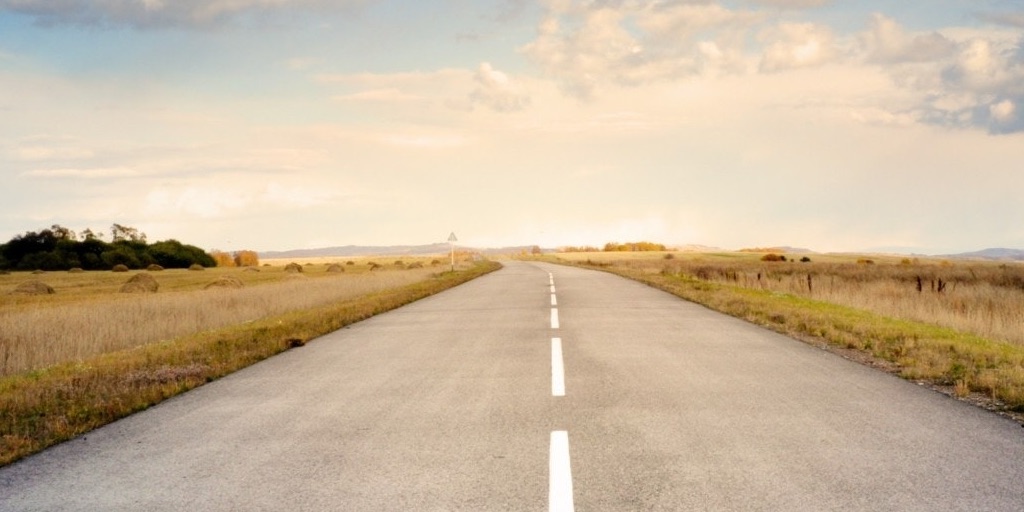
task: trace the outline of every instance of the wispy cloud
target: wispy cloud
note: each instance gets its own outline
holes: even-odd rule
[[[183,28],[204,28],[219,25],[238,17],[252,14],[263,15],[297,9],[318,10],[349,10],[366,4],[369,0],[0,0],[0,10],[32,17],[41,25],[52,25],[65,24],[110,27],[127,26],[141,29],[174,27]]]

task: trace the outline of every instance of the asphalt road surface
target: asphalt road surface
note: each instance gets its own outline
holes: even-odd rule
[[[612,511],[661,510],[824,511],[829,510],[1024,511],[1024,430],[1016,423],[788,338],[702,308],[640,284],[603,273],[536,263],[508,262],[505,269],[443,293],[339,331],[0,470],[0,511],[169,511],[378,511],[491,510]]]

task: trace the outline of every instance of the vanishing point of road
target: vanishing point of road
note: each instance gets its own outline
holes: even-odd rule
[[[540,263],[508,262],[505,268],[451,290],[343,329],[0,470],[0,511],[448,511],[625,511],[660,510],[825,511],[829,510],[1024,511],[1024,428],[1006,419],[830,353],[609,274]]]

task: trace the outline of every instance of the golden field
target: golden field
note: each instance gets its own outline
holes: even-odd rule
[[[764,254],[742,252],[726,253],[649,252],[645,253],[597,252],[593,253],[563,253],[547,256],[551,261],[600,269],[635,279],[709,307],[809,341],[853,351],[906,378],[928,383],[958,396],[984,399],[991,408],[1024,413],[1024,264],[1013,262],[959,261],[868,255],[787,255],[787,261],[763,261]]]
[[[0,353],[4,354],[5,375],[0,375],[0,466],[115,420],[342,327],[452,287],[501,267],[495,262],[462,259],[454,269],[408,258],[401,261],[380,258],[344,264],[345,272],[328,272],[326,265],[305,265],[302,273],[288,272],[282,266],[259,267],[259,272],[242,268],[217,268],[200,271],[168,270],[150,273],[159,285],[156,293],[120,293],[119,288],[134,275],[148,272],[19,273],[0,275]],[[31,280],[44,280],[56,293],[33,296],[12,295],[10,291]],[[226,280],[241,288],[206,288],[211,283]]]

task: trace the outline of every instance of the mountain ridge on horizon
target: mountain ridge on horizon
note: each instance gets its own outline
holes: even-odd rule
[[[259,257],[265,259],[316,257],[400,256],[423,256],[447,254],[451,247],[448,243],[439,242],[419,245],[382,245],[374,246],[350,245],[276,251],[258,251]],[[1002,248],[988,248],[982,250],[959,253],[930,255],[922,254],[905,254],[909,256],[922,256],[958,259],[976,259],[996,261],[1024,261],[1024,249]],[[818,252],[810,249],[786,246],[775,246],[764,248],[747,248],[736,250],[693,244],[670,246],[674,250],[693,252],[750,252],[774,250],[790,253],[813,254]],[[478,248],[456,245],[457,249],[478,251],[487,254],[508,254],[531,250],[535,245]],[[545,252],[555,252],[555,248],[541,248]],[[872,254],[878,251],[864,251],[863,254]],[[857,252],[844,252],[851,254],[861,254]]]

